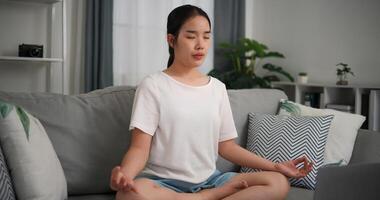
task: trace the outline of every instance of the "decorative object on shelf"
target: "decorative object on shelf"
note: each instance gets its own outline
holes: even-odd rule
[[[29,44],[20,44],[18,50],[18,56],[21,57],[37,57],[42,58],[43,56],[43,45]]]
[[[339,85],[348,85],[347,74],[350,74],[354,76],[354,73],[350,70],[352,69],[348,67],[348,64],[343,63],[339,63],[335,66],[338,66],[337,70],[337,74],[338,80],[336,84]],[[339,68],[339,66],[342,66],[342,68]]]
[[[301,72],[298,74],[297,81],[298,83],[305,84],[308,82],[308,76],[306,72]]]
[[[221,43],[220,46],[225,52],[225,55],[230,58],[233,64],[233,69],[229,71],[219,71],[215,69],[212,70],[207,74],[214,77],[226,84],[227,89],[233,89],[254,88],[259,87],[266,88],[270,88],[272,81],[277,81],[280,79],[272,73],[280,74],[284,76],[292,82],[294,82],[294,78],[288,73],[282,69],[282,67],[267,62],[260,66],[264,69],[268,70],[272,74],[261,77],[257,75],[255,69],[263,62],[265,58],[285,58],[283,54],[276,52],[269,51],[267,46],[253,39],[245,38],[241,38],[237,44]]]
[[[304,105],[307,106],[315,108],[319,108],[320,104],[320,93],[312,92],[305,92],[304,97]]]

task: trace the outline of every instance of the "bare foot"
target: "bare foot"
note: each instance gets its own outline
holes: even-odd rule
[[[243,189],[248,188],[248,184],[247,181],[243,180],[239,180],[241,181],[232,181],[228,182],[222,186],[220,187],[223,188],[226,190],[230,190],[234,192],[232,193],[234,193]]]

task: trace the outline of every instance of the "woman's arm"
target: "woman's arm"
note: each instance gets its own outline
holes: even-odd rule
[[[234,140],[228,140],[223,142],[219,142],[219,154],[224,158],[238,165],[247,167],[251,168],[255,168],[270,171],[274,171],[279,172],[283,174],[288,177],[299,178],[305,177],[312,169],[313,164],[304,156],[293,160],[285,161],[279,163],[275,163],[259,156],[243,148],[235,143]],[[301,163],[303,163],[303,168],[297,168],[296,166]]]
[[[121,163],[121,172],[125,175],[132,179],[137,176],[144,167],[149,157],[150,148],[152,139],[152,136],[148,134],[137,128],[132,129],[132,136],[130,146]]]
[[[276,163],[270,161],[261,157],[260,157],[236,144],[234,140],[226,140],[228,141],[219,142],[219,154],[224,158],[238,165],[251,168],[255,168],[270,171],[277,171],[275,167]]]
[[[148,159],[149,155],[152,137],[148,134],[144,132],[137,128],[132,131],[132,137],[129,149],[125,155],[120,166],[117,166],[112,170],[111,175],[110,185],[111,189],[118,191],[121,190],[127,191],[131,190],[138,193],[137,189],[134,186],[134,182],[133,180],[136,176],[144,167]]]

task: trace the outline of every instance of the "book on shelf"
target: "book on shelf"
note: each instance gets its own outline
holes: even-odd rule
[[[369,100],[369,113],[368,126],[369,130],[378,131],[380,131],[380,90],[372,90],[370,91]]]
[[[361,94],[361,113],[360,113],[361,115],[366,117],[366,119],[363,123],[361,127],[361,129],[369,129],[369,114],[370,94],[368,93],[365,93]]]
[[[303,100],[304,98],[304,105],[309,106],[315,108],[320,108],[320,93],[314,92],[305,92],[304,95]]]
[[[325,96],[324,93],[320,93],[319,108],[324,108],[325,106],[325,99],[324,101]]]

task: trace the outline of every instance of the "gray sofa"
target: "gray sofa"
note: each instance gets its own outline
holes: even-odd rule
[[[111,87],[86,94],[72,96],[42,93],[22,93],[0,92],[0,99],[22,106],[41,121],[46,130],[63,167],[67,182],[69,196],[69,200],[103,200],[114,199],[114,193],[109,187],[109,180],[111,169],[120,162],[129,145],[130,134],[128,130],[135,89],[134,87],[124,86]],[[359,130],[352,158],[349,165],[344,167],[325,167],[320,170],[317,178],[318,182],[316,192],[300,188],[292,188],[287,199],[291,200],[332,199],[380,199],[380,153],[380,134],[364,130]],[[279,99],[288,97],[281,91],[273,89],[245,89],[243,90],[229,90],[228,92],[236,126],[239,136],[236,142],[245,147],[247,131],[248,112],[275,114],[277,110]],[[240,168],[222,159],[218,159],[217,166],[221,171],[236,171]]]

